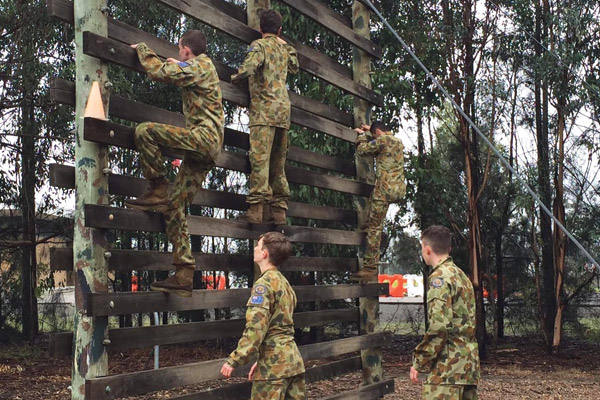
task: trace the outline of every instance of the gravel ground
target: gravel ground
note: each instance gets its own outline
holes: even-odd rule
[[[541,399],[600,399],[600,347],[587,343],[571,342],[563,347],[563,356],[550,356],[545,353],[541,345],[530,340],[510,340],[493,349],[488,350],[488,358],[482,364],[482,378],[479,388],[479,398],[484,400]],[[49,359],[39,346],[5,346],[0,351],[0,399],[54,400],[70,398],[70,361]],[[384,396],[384,400],[401,399],[418,399],[421,387],[409,382],[410,351],[419,338],[396,337],[391,345],[384,349],[385,362],[384,367],[386,377],[395,377],[395,393]],[[165,366],[225,356],[225,352],[212,347],[190,346],[165,347],[161,351],[161,366]],[[308,385],[308,399],[319,399],[334,393],[359,387],[361,376],[359,372]],[[152,367],[151,354],[146,350],[137,350],[110,355],[110,373],[147,369]],[[173,397],[177,395],[226,384],[223,379],[167,392],[161,392],[129,398],[133,400],[162,399]]]

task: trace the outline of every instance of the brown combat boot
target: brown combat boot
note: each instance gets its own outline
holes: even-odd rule
[[[377,268],[373,266],[364,266],[361,270],[355,273],[351,274],[350,280],[356,282],[363,283],[378,282],[378,275]]]
[[[191,264],[187,264],[185,265],[177,265],[175,274],[162,281],[158,281],[151,284],[151,289],[155,291],[161,291],[167,293],[171,293],[179,296],[188,298],[192,296],[193,280],[195,265]]]
[[[266,222],[270,222],[272,218],[271,211],[271,206],[269,203],[265,203],[264,205],[263,203],[263,221]]]
[[[250,205],[246,213],[238,217],[238,220],[242,221],[246,221],[252,223],[263,223],[263,204],[255,203]]]
[[[286,213],[287,210],[283,208],[277,207],[271,207],[270,212],[271,210],[271,217],[269,222],[273,223],[277,225],[285,225],[287,224]]]
[[[165,178],[162,177],[150,180],[150,186],[148,191],[135,199],[131,199],[125,200],[125,203],[128,208],[150,211],[151,210],[160,210],[166,207],[169,201],[168,191],[169,187],[168,183]]]

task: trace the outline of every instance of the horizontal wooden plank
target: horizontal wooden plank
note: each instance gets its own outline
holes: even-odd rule
[[[86,379],[86,399],[94,400],[111,399],[135,395],[198,383],[220,378],[220,367],[226,359],[219,359],[156,369],[90,379]],[[327,358],[341,355],[380,345],[386,337],[381,333],[372,334],[301,346],[300,351],[305,361]],[[233,373],[238,376],[243,372],[239,368]]]
[[[170,400],[221,400],[225,399],[230,400],[246,400],[251,398],[252,381],[247,381],[246,382],[230,384],[226,386],[178,396],[170,397]]]
[[[315,0],[280,0],[284,3],[298,11],[332,32],[337,34],[343,39],[347,41],[351,44],[363,50],[372,57],[381,58],[383,54],[381,47],[362,36],[352,29],[352,21],[339,14],[319,1]]]
[[[299,242],[320,243],[355,246],[363,244],[366,235],[360,232],[321,228],[316,228],[301,226],[286,226],[270,224],[253,224],[242,221],[223,219],[218,219],[200,216],[188,215],[187,219],[189,227],[189,233],[194,235],[243,239],[258,239],[261,234],[270,230],[286,231],[292,242]],[[133,231],[164,232],[165,228],[162,214],[153,212],[146,212],[121,208],[87,204],[85,208],[85,226],[96,228],[129,230]]]
[[[378,106],[383,106],[383,96],[363,86],[352,80],[352,73],[350,69],[336,62],[326,55],[290,38],[283,36],[285,40],[297,49],[300,68],[320,78],[349,93],[360,97]],[[260,33],[238,20],[212,7],[208,4],[200,0],[157,0],[174,9],[194,18],[227,34],[248,43],[261,37]]]
[[[356,211],[323,206],[311,205],[303,203],[289,202],[288,216],[295,217],[343,222],[348,225],[355,225],[357,220]],[[245,196],[232,193],[201,189],[191,204],[211,207],[245,211],[248,206],[245,200]],[[148,184],[147,180],[128,176],[109,174],[109,194],[135,197],[147,190]],[[74,167],[55,164],[51,164],[50,169],[50,185],[65,189],[74,189]],[[315,175],[304,176],[297,174],[304,182],[311,183],[307,180]]]
[[[333,395],[324,398],[323,400],[370,400],[379,399],[385,395],[394,392],[394,379],[389,379],[384,381],[360,387],[356,389]]]
[[[117,64],[140,72],[144,72],[143,68],[139,62],[136,51],[129,46],[121,43],[113,39],[107,38],[88,32],[83,32],[83,50],[84,54]],[[326,118],[292,106],[291,113],[291,122],[300,126],[316,130],[350,142],[355,142],[356,138],[356,133],[349,127],[330,120]],[[234,85],[226,81],[221,81],[220,85],[222,90],[223,99],[244,107],[249,107],[249,94],[246,88]]]
[[[308,344],[301,347],[301,354],[305,360],[320,359],[337,356],[338,355],[351,353],[360,349],[362,350],[377,347],[381,347],[388,338],[387,334],[380,332],[382,333],[377,333],[336,340],[329,342]],[[328,343],[328,345],[324,345],[324,343]]]
[[[294,202],[289,202],[288,216],[295,217],[343,222],[347,225],[355,225],[357,220],[356,212],[352,210]],[[245,211],[248,206],[245,195],[206,189],[201,189],[196,195],[191,204],[211,207]],[[136,197],[147,190],[149,183],[146,179],[114,174],[109,174],[109,193],[113,195]],[[50,185],[66,189],[74,189],[74,167],[56,164],[50,164]]]
[[[133,250],[111,249],[107,269],[122,272],[137,270],[166,271],[172,270],[172,252]],[[279,267],[283,272],[302,271],[331,272],[353,272],[358,269],[358,258],[312,257],[291,257]],[[193,252],[197,271],[228,271],[247,272],[252,270],[253,264],[251,255],[237,254],[210,254]],[[69,271],[73,270],[73,250],[69,247],[51,247],[50,252],[50,267],[52,271],[65,270]]]
[[[245,306],[250,294],[250,289],[231,289],[227,290],[194,290],[191,298],[184,298],[159,292],[99,293],[89,293],[88,298],[88,316],[104,316],[161,311],[179,311],[217,308],[238,307]],[[389,284],[372,283],[360,285],[327,285],[321,286],[303,285],[294,287],[299,302],[320,301],[365,297],[376,297],[389,294]]]
[[[242,335],[245,324],[245,318],[236,319],[198,322],[163,325],[110,329],[108,335],[111,343],[106,347],[110,351],[119,351],[134,348],[150,347],[156,345],[176,344],[223,338],[237,337]],[[318,326],[341,322],[358,322],[358,308],[348,308],[346,309],[336,309],[294,313],[294,324],[295,328]],[[50,334],[50,351],[51,357],[59,358],[71,355],[73,334],[70,332]]]
[[[135,128],[103,120],[92,118],[85,118],[84,123],[84,139],[91,141],[135,150],[134,135]],[[302,149],[295,146],[290,146],[288,153],[287,160],[299,162],[310,166],[314,166],[345,174],[352,177],[355,176],[355,164],[352,162]],[[231,146],[245,150],[249,150],[249,134],[229,128],[226,128],[224,138],[224,145]],[[177,157],[181,158],[182,155],[165,149],[165,155]],[[121,104],[127,108],[127,105]]]
[[[307,368],[305,374],[305,379],[306,383],[311,383],[356,371],[361,368],[361,361],[360,357],[352,357],[341,360]],[[180,396],[171,398],[174,400],[220,400],[224,399],[231,400],[247,400],[250,396],[252,382],[245,382],[237,384],[229,385],[228,386]]]

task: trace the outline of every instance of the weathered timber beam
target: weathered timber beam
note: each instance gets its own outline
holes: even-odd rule
[[[96,142],[131,149],[135,149],[134,138],[134,128],[99,119],[91,118],[85,118],[85,139]],[[287,160],[338,172],[351,176],[355,175],[355,167],[353,162],[343,160],[338,158],[317,153],[299,148],[295,146],[291,146],[288,152]],[[249,150],[249,134],[229,128],[225,128],[225,132],[224,145],[235,147],[245,150]],[[127,104],[125,110],[132,106]],[[124,113],[127,111],[121,110],[120,113]],[[170,117],[172,114],[166,114]]]
[[[220,388],[212,389],[190,394],[174,397],[171,400],[220,400],[224,399],[231,400],[246,400],[250,398],[252,382],[245,382],[243,383],[235,384]],[[355,371],[361,368],[361,362],[360,357],[352,357],[337,361],[307,368],[305,374],[306,383],[310,383],[331,378]]]
[[[378,45],[355,32],[352,28],[352,24],[351,20],[339,14],[319,1],[315,0],[279,0],[282,2],[295,9],[306,16],[312,19],[319,24],[332,32],[337,34],[343,39],[374,57],[379,58],[383,56],[382,48]]]
[[[137,327],[110,329],[108,335],[110,342],[107,346],[107,351],[119,351],[136,348],[150,347],[156,345],[176,344],[223,338],[240,337],[245,327],[245,319],[239,319],[221,320]],[[325,325],[340,322],[358,322],[358,308],[348,308],[346,309],[336,309],[294,313],[294,328],[300,328]],[[72,332],[50,335],[50,347],[52,356],[57,358],[71,355],[72,345]]]
[[[184,298],[176,296],[171,296],[158,292],[151,292],[91,293],[88,297],[88,315],[104,316],[161,311],[179,311],[218,308],[239,307],[245,306],[250,295],[250,289],[230,289],[228,290],[194,290],[191,298]],[[315,286],[303,285],[294,287],[299,302],[322,301],[364,297],[378,297],[389,293],[389,284],[372,283],[360,285],[327,285]]]
[[[294,202],[289,202],[288,216],[302,218],[326,220],[340,222],[350,226],[356,224],[356,213],[352,210]],[[234,193],[205,189],[201,189],[191,203],[194,205],[243,211],[247,210],[246,196]],[[148,190],[149,184],[146,179],[114,174],[109,174],[109,193],[113,195],[136,197]],[[50,182],[51,186],[69,189],[74,188],[74,167],[55,164],[50,164]]]
[[[168,271],[172,270],[172,252],[112,249],[111,256],[108,261],[108,269],[121,272],[130,272],[135,270]],[[353,272],[357,270],[357,258],[327,257],[291,257],[278,268],[285,272],[299,271],[334,272]],[[225,254],[193,253],[196,264],[196,271],[230,271],[247,272],[251,271],[253,265],[252,256],[243,254]],[[66,247],[51,247],[50,252],[50,270],[55,271],[64,270],[73,271],[73,255],[72,248]]]
[[[111,399],[135,395],[197,383],[220,378],[220,367],[226,359],[217,359],[208,361],[149,370],[91,379],[86,381],[86,399],[95,400]],[[384,334],[379,333],[301,346],[300,351],[305,361],[320,359],[346,354],[374,346],[380,346],[385,340]],[[246,371],[242,369],[234,371],[235,375],[239,376]]]
[[[272,230],[283,232],[292,242],[305,242],[357,246],[363,244],[366,235],[361,232],[309,227],[266,224],[254,224],[236,220],[218,219],[193,215],[187,217],[190,234],[195,235],[244,239],[258,239],[262,233]],[[100,206],[88,204],[85,208],[85,226],[97,228],[153,232],[165,232],[165,227],[162,214],[154,212],[147,212],[107,206]]]

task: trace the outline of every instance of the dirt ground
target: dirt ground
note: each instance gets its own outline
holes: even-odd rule
[[[600,399],[600,347],[587,343],[571,342],[564,346],[562,357],[549,357],[538,342],[530,340],[510,340],[494,349],[488,349],[488,358],[482,362],[482,378],[479,388],[479,398],[484,400],[541,399]],[[0,350],[0,399],[54,400],[70,399],[70,361],[65,359],[61,360],[49,359],[41,346],[3,346]],[[409,382],[410,351],[417,342],[417,338],[396,337],[391,345],[384,349],[385,364],[384,369],[386,376],[395,378],[395,393],[385,396],[384,400],[401,399],[418,399],[421,387]],[[225,356],[225,351],[214,351],[214,347],[165,347],[161,348],[161,366],[165,366]],[[319,399],[334,393],[358,387],[360,380],[360,371],[309,385],[308,399]],[[152,367],[152,355],[146,350],[138,350],[125,353],[110,354],[110,373],[147,369]],[[192,387],[181,388],[175,391],[154,393],[129,399],[134,400],[164,399],[210,387],[220,386],[227,382],[222,380]]]

